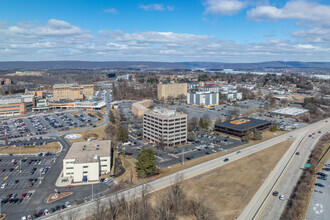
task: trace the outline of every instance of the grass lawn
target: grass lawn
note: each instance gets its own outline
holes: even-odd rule
[[[16,147],[12,146],[6,147],[1,147],[0,150],[0,154],[31,154],[43,152],[50,152],[55,153],[59,151],[61,147],[60,146],[58,142],[52,142],[43,146],[25,147]]]
[[[98,136],[97,140],[104,140],[107,136],[106,131],[105,133],[105,129],[107,125],[106,125],[92,129],[87,130],[85,131],[77,132],[77,133],[82,135],[83,136],[78,139],[72,139],[68,140],[72,143],[75,142],[78,142],[85,141],[84,136],[88,135],[95,134]]]
[[[244,207],[245,207],[271,171],[276,165],[280,159],[285,153],[291,144],[293,140],[288,140],[259,152],[236,161],[222,167],[183,182],[184,190],[187,194],[189,198],[193,199],[197,197],[204,198],[206,202],[215,212],[217,219],[234,219],[239,216]],[[152,194],[157,197],[161,191]]]

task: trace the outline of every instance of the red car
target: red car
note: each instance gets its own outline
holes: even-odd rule
[[[35,182],[31,182],[29,185],[29,187],[33,187],[34,183]]]
[[[66,188],[73,188],[73,186],[69,185],[67,185]]]
[[[219,109],[216,111],[220,111],[220,109]]]
[[[6,197],[6,199],[10,199],[12,195],[13,194],[8,194]]]
[[[21,196],[21,198],[25,198],[27,194],[28,193],[23,193]]]

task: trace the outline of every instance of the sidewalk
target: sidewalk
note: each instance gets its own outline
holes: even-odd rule
[[[64,177],[62,176],[63,172],[64,171],[62,171],[59,176],[55,184],[55,186],[60,187],[65,187],[69,185],[74,186],[88,185],[93,184],[99,183],[99,181],[94,181],[80,182],[76,183],[72,182],[74,180],[70,177]]]

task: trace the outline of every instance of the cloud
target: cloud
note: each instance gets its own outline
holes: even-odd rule
[[[109,8],[104,10],[105,13],[114,14],[118,14],[118,11],[114,8]]]
[[[164,4],[151,4],[147,5],[140,5],[140,7],[138,7],[146,11],[165,11],[165,10],[169,11],[173,11],[175,7],[173,6],[164,6]]]
[[[246,3],[241,1],[235,0],[207,0],[207,2],[205,4],[205,12],[206,14],[221,15],[232,15],[237,13],[246,7],[247,5]]]
[[[309,22],[314,24],[330,26],[330,5],[325,5],[319,4],[315,2],[309,2],[305,0],[291,0],[286,3],[283,8],[277,8],[273,6],[259,6],[247,12],[248,18],[259,21],[265,20],[274,21],[288,19],[295,19]]]
[[[107,60],[122,60],[169,61],[173,62],[188,61],[207,61],[230,62],[257,62],[273,60],[323,61],[329,61],[330,53],[330,48],[329,41],[326,41],[326,36],[330,33],[323,29],[311,29],[293,33],[296,40],[288,40],[274,39],[257,43],[239,43],[232,41],[209,35],[199,35],[187,33],[163,32],[154,31],[129,33],[121,30],[101,30],[94,34],[89,31],[61,20],[51,19],[43,24],[27,21],[11,24],[5,21],[0,21],[0,60],[4,61],[9,60],[92,60],[98,61]],[[312,42],[310,37],[314,34],[322,39],[317,42]]]
[[[310,29],[304,30],[296,31],[292,33],[292,36],[295,37],[303,39],[305,42],[312,43],[320,43],[329,42],[330,44],[330,29],[328,28],[319,27],[315,27]]]

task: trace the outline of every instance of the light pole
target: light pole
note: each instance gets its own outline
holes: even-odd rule
[[[94,199],[93,186],[95,184],[92,184],[92,201]]]
[[[185,153],[183,148],[182,152],[183,152],[182,156],[183,154],[182,159],[182,165],[184,165],[184,153]]]
[[[20,159],[19,163],[20,161],[20,168],[19,172],[21,173],[22,172],[21,167],[21,160],[23,159]],[[21,155],[21,147],[19,147],[20,151],[20,157]]]

